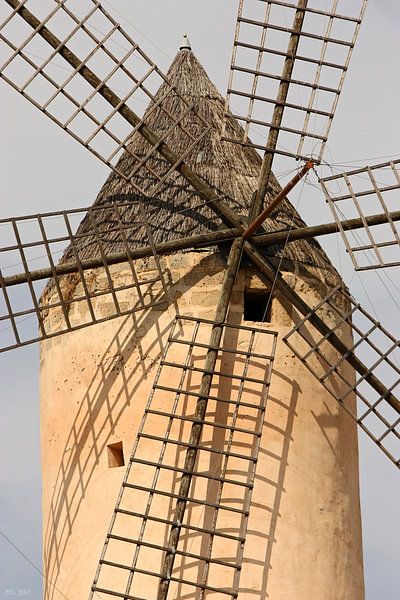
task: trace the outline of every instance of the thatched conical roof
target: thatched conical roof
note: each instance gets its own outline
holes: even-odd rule
[[[225,197],[225,202],[239,214],[247,215],[252,194],[257,187],[261,158],[257,152],[251,148],[225,142],[220,139],[225,109],[224,100],[193,53],[185,49],[178,53],[167,74],[168,79],[175,85],[179,92],[211,126],[193,153],[185,159],[192,169]],[[181,175],[175,172],[154,197],[144,199],[146,212],[152,227],[156,243],[216,230],[222,225],[222,221],[204,202]],[[304,240],[290,243],[285,250],[285,269],[292,270],[294,263],[315,267],[326,271],[329,280],[340,278],[317,242]],[[114,202],[125,202],[139,198],[127,181],[112,171],[95,199],[94,206],[99,207]],[[305,225],[288,200],[284,200],[265,225],[266,231],[274,231]],[[95,211],[96,219],[106,251],[110,253],[123,252],[124,248],[118,232],[110,232],[109,212]],[[171,126],[170,120],[160,108],[152,109],[150,104],[146,122],[158,135],[163,136]],[[82,259],[100,255],[95,239],[77,239],[78,253]],[[165,140],[178,155],[186,150],[187,140],[178,128]],[[151,146],[137,133],[132,136],[128,147],[139,157],[146,155]],[[136,177],[136,181],[146,193],[150,193],[156,181],[143,168]],[[173,114],[182,109],[181,102],[176,94],[170,92],[160,103]],[[165,173],[171,166],[158,154],[147,163],[159,173]],[[127,173],[131,171],[134,158],[126,151],[117,165],[122,172]],[[138,217],[137,207],[123,207],[123,219],[124,223],[133,223]],[[129,236],[129,242],[132,247],[147,245],[142,232],[139,237]],[[273,176],[267,193],[273,198],[281,188]],[[276,258],[281,256],[282,246],[265,248],[266,255]],[[232,116],[228,121],[227,128],[237,132],[242,128]],[[194,133],[200,128],[191,118],[183,124]],[[78,231],[83,232],[91,229],[90,220],[85,218]],[[156,94],[156,101],[165,95],[166,87],[164,83]],[[74,259],[70,247],[63,256],[63,261]]]

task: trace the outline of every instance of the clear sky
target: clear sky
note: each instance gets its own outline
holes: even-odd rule
[[[0,537],[0,592],[2,599],[21,593],[39,600],[41,593],[41,576],[35,569],[41,565],[40,471],[38,377],[39,359],[37,345],[0,355],[2,414],[0,436],[1,452],[0,495],[0,529],[32,562],[26,560],[4,538]],[[0,80],[1,168],[2,194],[0,218],[87,205],[93,201],[107,174],[107,168]],[[400,82],[397,76],[400,51],[400,3],[396,0],[371,0],[332,130],[325,158],[332,163],[347,163],[351,161],[380,162],[367,159],[399,154],[399,110]],[[165,71],[177,51],[183,32],[189,32],[193,50],[221,92],[225,93],[235,17],[236,1],[196,0],[112,0],[103,2],[105,8],[118,10],[122,17],[115,15],[131,35]],[[399,512],[400,482],[398,471],[370,442],[361,435],[361,477],[364,547],[367,600],[398,600],[400,587]],[[353,272],[339,240],[334,239],[324,243],[331,258],[351,285],[352,293],[370,310],[375,309],[383,323],[393,331],[398,329],[399,313],[375,272],[352,277]],[[322,195],[308,187],[299,204],[300,213],[309,222],[330,221]],[[391,269],[388,277],[400,285],[399,270]]]

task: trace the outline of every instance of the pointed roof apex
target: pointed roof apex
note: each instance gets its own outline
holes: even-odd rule
[[[181,46],[180,45],[180,50],[187,50],[191,51],[191,47],[189,39],[187,34],[185,33],[183,36],[183,40]]]

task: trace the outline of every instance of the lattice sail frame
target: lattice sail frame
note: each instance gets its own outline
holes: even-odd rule
[[[341,0],[328,0],[325,11],[321,9],[319,0],[301,2],[272,0],[240,0],[239,5],[226,103],[226,107],[244,126],[244,136],[239,138],[233,136],[225,129],[223,135],[226,140],[266,150],[268,133],[274,127],[272,121],[275,106],[280,106],[284,113],[282,121],[279,126],[279,141],[277,147],[271,151],[281,155],[306,160],[312,156],[316,163],[321,160],[360,26],[366,8],[367,0],[358,0],[350,6]],[[283,104],[278,101],[279,86],[285,81],[282,77],[285,61],[293,57],[288,54],[288,44],[293,31],[292,26],[297,9],[304,13],[304,21],[300,34],[298,50],[294,58],[294,68],[291,78],[285,82],[290,84],[287,100]],[[261,141],[250,141],[255,135]],[[253,42],[258,33],[258,43]]]
[[[154,245],[152,232],[146,219],[142,202],[132,203],[118,203],[0,220],[1,247],[0,254],[0,352],[29,344],[147,308],[166,303],[166,280]],[[142,265],[132,260],[130,245],[131,238],[150,241],[151,254]],[[137,218],[128,222],[124,217],[124,210],[136,207]],[[68,243],[70,258],[57,265]],[[119,253],[106,252],[105,247],[113,243],[118,247]],[[91,225],[80,232],[76,230],[84,218]],[[90,259],[83,259],[81,250],[90,246]]]
[[[210,127],[177,90],[157,66],[96,0],[3,0],[0,5],[0,77],[26,98],[75,139],[132,185],[133,190],[146,195],[155,195],[174,170],[195,148]],[[139,156],[128,146],[133,134],[145,127],[148,119],[155,110],[161,110],[169,126],[157,142],[149,143],[147,152]],[[151,165],[151,158],[158,157],[158,148],[163,141],[167,142],[177,128],[186,141],[185,151],[178,156],[175,165],[159,165],[156,171]],[[38,19],[34,29],[23,20],[17,11],[28,8]],[[129,171],[118,166],[123,151],[129,151],[133,160]],[[173,114],[161,103],[170,95],[175,99]],[[157,103],[153,96],[162,84],[164,93]],[[139,117],[150,102],[150,107],[145,117]],[[138,176],[146,180],[146,186],[138,184]],[[89,73],[90,84],[82,76],[82,72]],[[76,63],[71,64],[71,55],[79,58]],[[48,43],[49,35],[58,43]],[[14,10],[8,3],[15,4]],[[42,38],[45,31],[47,39]]]
[[[393,407],[384,396],[380,396],[366,380],[370,374],[387,382],[389,391],[398,398],[400,393],[400,342],[351,297],[345,290],[337,286],[303,319],[283,338],[286,344],[368,435],[392,461],[400,469],[400,412]],[[340,354],[331,346],[330,337],[335,334],[340,336],[347,325],[348,340],[344,340],[348,348],[347,354]],[[348,361],[351,354],[362,357],[369,370],[363,376],[354,376],[354,369]],[[310,318],[315,314],[331,325],[331,331],[323,337],[311,326]]]
[[[178,585],[180,597],[197,592],[212,593],[215,598],[236,598],[237,594],[251,498],[278,333],[269,330],[224,324],[224,344],[218,351],[218,358],[201,441],[198,447],[198,458],[193,477],[173,571],[170,575],[171,589]],[[169,527],[174,523],[170,503],[176,500],[180,477],[186,472],[183,465],[189,439],[201,378],[204,373],[204,362],[214,321],[177,315],[159,366],[122,485],[92,588],[92,597],[106,598],[110,596],[150,600],[156,598],[163,556],[168,549],[165,542]],[[221,590],[221,569],[232,584]],[[131,547],[129,564],[117,557],[126,554]],[[154,435],[155,428],[164,430],[164,434]],[[220,442],[213,440],[218,431]],[[237,516],[237,527],[231,520]]]
[[[400,210],[400,159],[392,161],[373,165],[322,178],[320,181],[330,208],[355,269],[359,271],[400,265],[400,235],[399,224],[392,219],[391,212]],[[364,228],[361,232],[349,231],[345,229],[346,222],[356,216],[363,220]],[[386,223],[376,226],[368,225],[366,218],[379,213],[386,215]]]

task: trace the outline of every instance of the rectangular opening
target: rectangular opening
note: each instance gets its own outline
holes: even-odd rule
[[[244,291],[244,321],[257,322],[271,322],[271,301],[269,292],[266,289],[261,291]]]
[[[107,446],[108,462],[108,467],[111,468],[120,467],[125,465],[124,457],[123,452],[123,442],[116,442],[118,443],[111,444]]]

